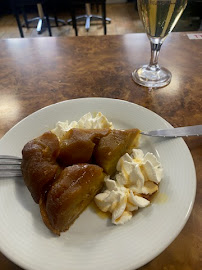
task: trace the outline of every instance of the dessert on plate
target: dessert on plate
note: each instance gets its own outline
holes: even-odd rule
[[[113,125],[102,113],[98,113],[93,117],[91,113],[87,113],[77,122],[58,122],[53,130],[45,133],[27,143],[22,150],[22,172],[24,181],[32,196],[35,202],[39,204],[41,215],[46,226],[54,233],[58,235],[68,229],[85,209],[93,199],[101,211],[112,213],[112,222],[115,224],[122,224],[131,219],[134,211],[141,207],[145,207],[150,203],[147,197],[158,190],[158,185],[162,177],[162,170],[161,165],[153,154],[148,153],[144,156],[143,152],[137,149],[140,131],[138,129],[120,130],[114,129]]]
[[[58,131],[58,126],[53,130],[45,133],[27,143],[22,150],[22,172],[24,181],[30,192],[35,202],[39,204],[42,217],[45,224],[52,232],[59,235],[61,232],[66,231],[75,220],[83,211],[86,207],[94,198],[96,194],[100,192],[103,187],[105,177],[108,175],[112,176],[116,171],[116,164],[123,154],[128,153],[137,145],[139,134],[139,129],[121,130],[115,130],[105,117],[101,114],[97,114],[97,124],[93,117],[92,125],[88,123],[92,120],[85,119],[85,116],[79,120],[80,126],[74,122],[67,126],[63,131]],[[88,113],[87,117],[92,117]]]

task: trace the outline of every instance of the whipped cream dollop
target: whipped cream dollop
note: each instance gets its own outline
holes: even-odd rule
[[[78,121],[73,121],[69,123],[69,121],[67,120],[63,122],[59,121],[58,123],[57,121],[56,127],[52,130],[51,131],[60,139],[63,137],[66,132],[73,128],[92,129],[99,129],[108,128],[112,129],[114,128],[112,122],[109,122],[107,118],[100,112],[99,112],[94,116],[89,112],[81,117]]]
[[[132,218],[133,212],[139,208],[143,208],[149,205],[150,201],[143,196],[146,195],[150,195],[158,190],[158,185],[162,178],[163,174],[163,170],[161,164],[153,154],[148,152],[145,156],[141,149],[133,149],[130,155],[127,153],[120,158],[117,164],[117,173],[113,179],[108,176],[105,177],[105,182],[106,188],[104,192],[100,193],[95,196],[95,202],[99,209],[104,212],[112,212],[112,223],[117,224],[124,224]]]

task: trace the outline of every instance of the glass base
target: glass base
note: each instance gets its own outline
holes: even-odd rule
[[[168,70],[165,68],[161,68],[157,65],[153,66],[147,65],[145,65],[141,67],[132,72],[132,77],[135,82],[140,85],[151,88],[157,88],[165,86],[169,84],[171,80],[172,75],[169,70]]]

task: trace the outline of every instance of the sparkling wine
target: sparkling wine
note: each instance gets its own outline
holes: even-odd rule
[[[158,38],[163,38],[165,37],[172,31],[184,10],[187,4],[187,0],[138,0],[138,8],[140,16],[142,20],[148,36]]]

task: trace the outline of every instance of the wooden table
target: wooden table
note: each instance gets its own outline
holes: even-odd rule
[[[120,36],[111,36],[59,38],[13,39],[0,41],[0,138],[17,122],[33,112],[45,106],[64,100],[82,97],[107,97],[126,100],[139,104],[155,112],[171,123],[174,127],[191,125],[202,124],[202,67],[201,63],[202,51],[202,40],[190,40],[186,33],[173,33],[165,40],[160,56],[160,63],[171,71],[173,75],[172,81],[169,86],[149,92],[144,88],[137,85],[132,81],[131,74],[134,68],[149,61],[150,54],[149,43],[145,34],[132,34]],[[191,215],[183,230],[173,243],[160,255],[140,270],[154,270],[197,270],[202,269],[200,257],[202,234],[201,227],[202,217],[201,213],[202,195],[202,137],[192,137],[185,140],[192,154],[195,163],[198,183],[195,204]],[[5,270],[21,269],[0,254],[0,269]]]

